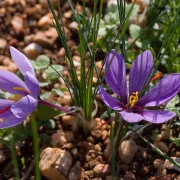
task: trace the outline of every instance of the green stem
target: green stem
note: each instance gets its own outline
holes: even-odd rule
[[[114,146],[115,142],[114,141],[114,130],[113,123],[111,123],[110,128],[110,133],[111,131],[110,136],[111,150],[111,164],[112,176],[112,180],[115,180],[116,170],[115,164],[116,160]]]
[[[17,155],[15,150],[14,143],[12,143],[12,145],[10,147],[11,154],[13,166],[14,168],[15,180],[19,180],[20,179],[18,165]]]
[[[34,150],[34,154],[35,170],[35,178],[36,180],[40,180],[41,178],[40,172],[39,169],[39,158],[40,156],[39,145],[38,130],[36,121],[36,117],[34,113],[32,113],[31,116],[31,122],[32,128],[33,138]]]

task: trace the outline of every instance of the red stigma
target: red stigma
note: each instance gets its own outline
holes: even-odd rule
[[[157,79],[161,78],[162,77],[162,73],[160,72],[159,72],[151,79],[150,83],[156,80]]]

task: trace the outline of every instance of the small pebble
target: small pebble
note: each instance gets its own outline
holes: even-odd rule
[[[102,136],[102,131],[99,129],[95,130],[92,130],[91,133],[92,137],[94,137],[96,139],[100,139]]]
[[[94,147],[95,150],[99,151],[103,150],[102,149],[99,144],[96,144]]]
[[[100,164],[96,165],[93,169],[94,175],[97,177],[102,177],[107,176],[110,171],[110,167],[109,164]]]
[[[91,142],[93,145],[95,141],[93,137],[92,136],[88,136],[87,139],[87,141]]]
[[[66,115],[62,117],[63,124],[66,125],[72,125],[73,123],[74,117],[69,115]]]
[[[71,151],[71,152],[74,157],[78,157],[79,153],[78,154],[78,149],[77,148],[73,148]]]
[[[73,145],[75,144],[69,143],[65,144],[61,147],[64,149],[71,149],[75,146]]]
[[[169,149],[166,143],[164,142],[158,141],[160,142],[155,142],[154,145],[156,146],[162,151],[167,154],[169,151]]]
[[[7,45],[7,41],[4,39],[0,38],[0,49],[5,49]]]
[[[161,134],[157,134],[154,141],[158,141],[157,142],[162,140],[162,135]]]
[[[155,168],[156,169],[164,164],[164,161],[160,159],[155,159],[153,163]]]
[[[163,140],[168,140],[169,138],[170,133],[170,129],[166,128],[168,129],[166,129],[162,131],[161,130],[161,135]]]

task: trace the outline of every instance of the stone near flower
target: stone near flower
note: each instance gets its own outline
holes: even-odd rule
[[[126,69],[124,59],[122,55],[114,50],[111,50],[107,57],[105,64],[105,72],[107,71],[105,76],[105,80],[112,90],[115,93],[121,98],[119,100],[111,96],[100,86],[99,90],[101,98],[107,106],[108,106],[112,109],[117,110],[124,120],[130,123],[138,122],[142,120],[148,121],[152,123],[163,123],[171,119],[176,116],[176,113],[171,111],[165,110],[150,110],[146,108],[149,107],[159,106],[169,101],[179,93],[180,87],[180,73],[176,73],[167,75],[162,78],[151,90],[143,95],[142,96],[140,92],[149,84],[145,81],[151,82],[151,78],[150,74],[152,75],[151,71],[153,68],[153,57],[150,51],[148,50],[137,56],[132,65],[130,69],[129,78],[129,89],[127,89],[126,74]]]
[[[2,64],[5,66],[9,66],[12,62],[10,58],[5,56],[4,57]]]
[[[49,28],[48,30],[44,31],[38,31],[35,35],[33,39],[34,41],[35,42],[39,44],[40,44],[40,45],[45,47],[54,45],[54,44],[58,37],[58,35],[55,28]]]
[[[70,115],[66,115],[62,117],[63,125],[68,126],[70,125],[71,127],[73,124],[74,117]]]
[[[24,31],[24,27],[23,20],[20,16],[14,16],[11,21],[11,24],[14,31],[18,34],[23,32]]]
[[[74,139],[75,136],[72,131],[64,131],[65,136],[68,142],[74,142],[75,138]]]
[[[121,162],[124,163],[128,163],[132,162],[132,161],[138,150],[138,147],[136,143],[131,139],[127,140],[126,140],[121,143],[118,149],[118,154]]]
[[[155,169],[159,168],[159,167],[164,165],[164,161],[160,159],[155,159],[153,163]]]
[[[160,141],[158,142],[154,142],[154,145],[160,149],[162,151],[167,154],[169,152],[169,148],[167,144],[164,142]]]
[[[51,139],[53,148],[54,147],[59,147],[67,143],[67,140],[63,131],[62,132],[58,131],[57,133],[52,134]]]
[[[14,73],[17,72],[18,68],[15,63],[11,63],[8,67],[7,70]]]
[[[36,59],[38,56],[38,54],[39,56],[42,51],[42,48],[39,44],[35,43],[31,43],[24,48],[24,52],[28,58],[32,59]]]
[[[5,49],[7,45],[7,41],[4,39],[0,38],[0,49],[4,49],[3,50]]]
[[[47,178],[51,180],[65,180],[69,179],[67,177],[72,166],[72,158],[70,153],[66,151],[62,150],[58,148],[49,148],[49,147],[45,149],[42,152],[40,156],[40,160],[39,167],[42,174]]]
[[[51,25],[52,25],[53,17],[52,13],[49,13],[44,16],[42,17],[41,18],[38,22],[38,26],[41,28],[45,28]]]
[[[68,28],[74,32],[78,32],[78,23],[77,22],[74,22],[70,23],[68,27],[70,27]]]
[[[71,18],[72,18],[73,14],[71,10],[68,11],[64,13],[64,17],[68,19]]]
[[[103,177],[107,176],[110,172],[110,168],[109,164],[97,164],[93,169],[94,175],[97,177]]]

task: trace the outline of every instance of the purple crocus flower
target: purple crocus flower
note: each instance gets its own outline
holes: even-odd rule
[[[124,59],[122,55],[115,51],[111,50],[106,59],[105,68],[107,72],[105,76],[105,80],[112,90],[115,93],[121,98],[119,100],[111,96],[100,86],[99,89],[100,95],[105,104],[111,108],[118,111],[121,115],[124,120],[131,123],[136,122],[140,122],[138,121],[144,120],[148,121],[152,123],[162,123],[167,121],[174,117],[175,117],[176,113],[166,110],[154,110],[147,107],[158,106],[168,102],[179,92],[180,88],[180,74],[178,73],[170,74],[162,78],[151,90],[141,97],[139,96],[140,92],[143,88],[145,82],[148,77],[150,72],[153,67],[153,58],[151,52],[148,50],[143,52],[142,54],[138,55],[132,64],[129,75],[129,90],[127,90],[126,73],[126,69]]]
[[[3,128],[7,128],[12,127],[19,124],[29,115],[35,110],[39,102],[40,103],[41,103],[54,108],[62,110],[67,111],[67,109],[51,104],[45,101],[39,99],[40,87],[39,83],[37,79],[33,68],[30,62],[27,57],[16,49],[12,47],[10,47],[10,51],[12,58],[18,67],[20,71],[23,75],[24,77],[25,83],[17,76],[14,74],[10,72],[4,70],[0,70],[0,89],[4,91],[6,91],[14,95],[12,95],[8,100],[4,99],[0,99],[0,129]]]

